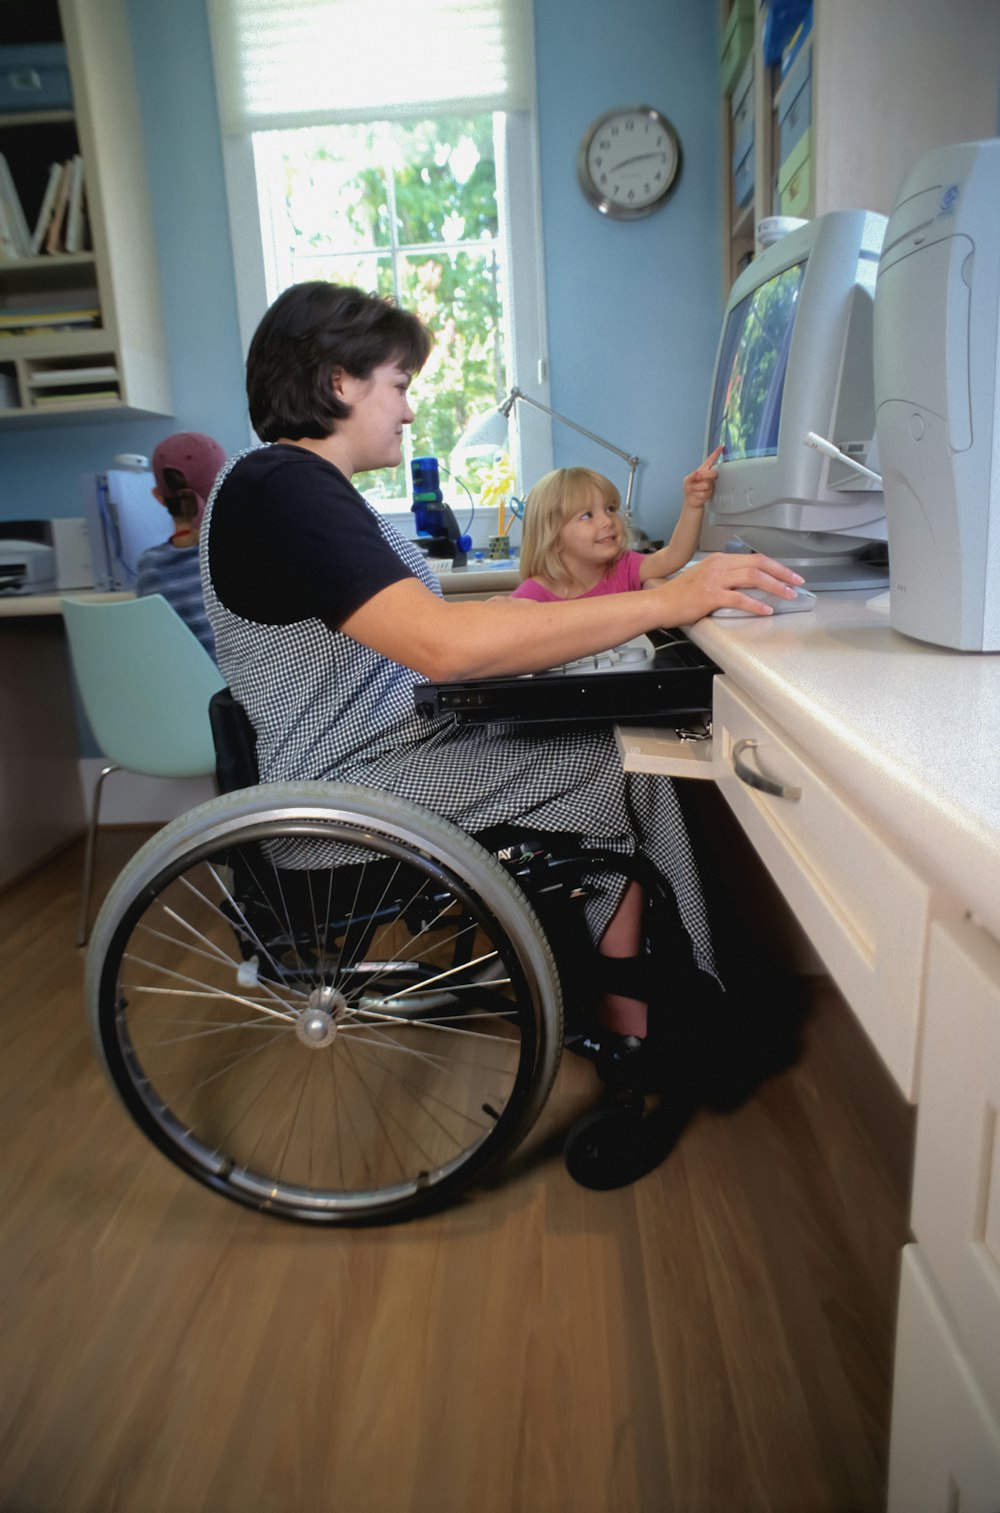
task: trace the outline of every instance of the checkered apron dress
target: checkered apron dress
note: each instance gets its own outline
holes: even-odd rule
[[[584,846],[628,857],[640,849],[670,884],[698,966],[715,975],[714,957],[700,880],[677,797],[670,779],[646,774],[624,774],[611,726],[572,726],[536,734],[514,724],[460,725],[451,714],[428,720],[415,712],[413,689],[426,680],[313,617],[288,625],[261,625],[230,612],[214,593],[207,565],[211,515],[218,489],[244,452],[223,469],[210,497],[201,531],[203,588],[221,672],[256,728],[261,781],[338,780],[398,795],[449,819],[470,834],[506,822],[537,832],[567,832],[581,836]],[[596,941],[601,937],[620,900],[627,878],[604,869],[588,880],[593,892],[586,906],[588,927]],[[387,544],[431,591],[441,595],[441,587],[419,552],[360,496]],[[275,850],[275,859],[286,865],[307,865],[306,859]]]

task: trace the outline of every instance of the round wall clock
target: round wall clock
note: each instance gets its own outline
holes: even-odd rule
[[[677,179],[681,158],[680,144],[673,127],[659,111],[644,105],[617,107],[597,118],[583,135],[578,156],[578,178],[586,198],[601,213],[613,218],[628,220],[651,214],[666,201]]]

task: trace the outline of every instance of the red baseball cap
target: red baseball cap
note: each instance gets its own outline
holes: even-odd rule
[[[220,444],[212,438],[201,433],[181,432],[167,437],[154,450],[151,461],[157,488],[166,500],[177,492],[176,483],[167,483],[164,470],[171,469],[183,475],[184,485],[197,496],[199,503],[198,518],[199,522],[215,479],[226,458],[226,453]]]

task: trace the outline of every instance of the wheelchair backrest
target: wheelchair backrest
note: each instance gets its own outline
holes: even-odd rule
[[[209,701],[209,716],[216,756],[216,775],[220,794],[258,785],[260,779],[256,751],[256,733],[244,707],[235,699],[228,687],[215,693]]]

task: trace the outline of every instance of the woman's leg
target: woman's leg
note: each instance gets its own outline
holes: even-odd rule
[[[669,779],[648,774],[626,774],[610,726],[576,727],[539,736],[504,726],[444,727],[373,762],[336,774],[344,779],[397,793],[427,807],[474,834],[501,823],[524,825],[524,829],[578,834],[588,849],[629,858],[638,850],[670,885],[693,964],[714,976],[712,944],[699,877],[674,787]],[[640,955],[641,909],[630,896],[614,933],[608,934],[622,901],[622,873],[612,882],[606,862],[586,879],[591,889],[585,913],[592,937],[608,957]]]
[[[643,891],[639,883],[633,879],[628,885],[609,924],[600,941],[598,949],[601,955],[609,959],[635,958],[640,952],[642,940],[642,925],[645,900]],[[640,1000],[610,991],[602,995],[598,1011],[599,1020],[604,1027],[622,1036],[645,1037],[647,1028],[647,1005]]]

